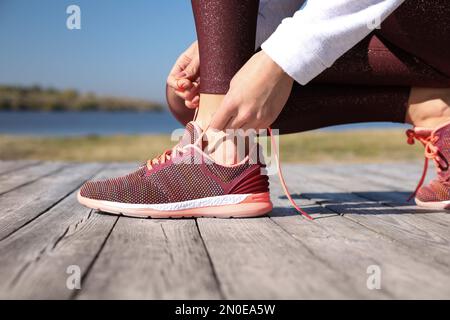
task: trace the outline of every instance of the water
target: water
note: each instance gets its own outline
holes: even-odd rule
[[[341,125],[337,126],[333,126],[321,129],[319,130],[324,131],[342,131],[352,130],[375,129],[402,129],[407,130],[405,129],[411,128],[411,125],[405,124],[386,122],[373,122],[369,123],[360,123]]]
[[[32,135],[45,136],[69,136],[92,135],[135,134],[154,134],[169,133],[173,130],[180,127],[179,123],[171,116],[169,112],[47,112],[0,112],[0,134]]]
[[[144,112],[140,113],[128,112],[58,112],[51,113],[39,112],[0,112],[0,134],[28,135],[39,136],[71,136],[94,135],[135,134],[166,134],[170,133],[175,129],[182,126],[173,118],[169,112]],[[406,128],[406,125],[387,123],[362,123],[330,127],[321,130],[328,131],[336,131],[360,129],[401,128]]]

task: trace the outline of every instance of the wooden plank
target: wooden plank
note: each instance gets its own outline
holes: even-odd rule
[[[430,221],[448,228],[450,227],[450,216],[448,211],[444,210],[423,208],[415,205],[414,201],[406,202],[412,192],[416,188],[417,181],[410,179],[411,175],[405,174],[403,180],[390,174],[390,171],[397,174],[403,170],[407,174],[408,168],[416,170],[415,166],[406,166],[393,164],[385,167],[383,175],[370,169],[366,170],[367,166],[353,167],[350,170],[343,166],[338,166],[333,168],[333,172],[338,174],[342,178],[351,179],[354,183],[353,193],[367,199],[382,203],[395,208],[406,213],[414,214],[413,220],[423,221],[424,220]],[[434,173],[428,175],[428,180],[433,179]]]
[[[67,299],[77,293],[66,286],[66,282],[69,275],[66,271],[69,266],[74,265],[80,267],[81,277],[86,274],[117,220],[117,216],[95,214],[89,209],[79,205],[74,192],[51,209],[28,224],[7,238],[0,242],[0,298],[6,299]],[[127,170],[121,169],[121,166],[114,166],[103,171],[95,177],[99,179],[124,174]]]
[[[399,163],[394,163],[366,164],[360,167],[360,169],[381,177],[385,177],[389,180],[394,177],[397,182],[401,181],[405,183],[413,190],[422,175],[423,163],[416,162],[406,163],[401,162]],[[435,175],[435,169],[433,165],[428,166],[427,174],[428,180]]]
[[[347,173],[346,177],[331,173],[332,169],[324,170],[311,167],[306,168],[292,167],[292,173],[304,181],[304,196],[320,203],[331,210],[345,215],[345,217],[353,220],[373,230],[405,245],[418,257],[432,257],[436,263],[436,267],[447,269],[450,264],[449,246],[450,244],[448,228],[410,213],[413,208],[409,209],[393,207],[389,207],[379,202],[370,201],[351,192],[359,187],[357,179],[349,179]]]
[[[201,234],[211,258],[215,270],[226,299],[302,299],[325,298],[335,299],[364,297],[367,291],[360,286],[356,287],[351,283],[346,281],[346,276],[332,266],[325,263],[309,251],[301,242],[294,238],[268,218],[246,219],[207,219],[203,218],[197,220]],[[310,226],[310,221],[302,219],[300,222]]]
[[[408,247],[401,245],[382,235],[364,227],[353,221],[340,216],[332,218],[318,218],[312,223],[304,223],[303,220],[290,205],[289,201],[283,197],[274,196],[273,201],[276,208],[271,215],[272,220],[300,241],[316,256],[346,275],[346,281],[367,290],[364,298],[373,299],[385,298],[404,299],[434,298],[441,299],[450,297],[450,288],[447,284],[450,276],[447,272],[440,270],[435,271],[432,266],[436,263],[430,258],[417,259],[415,255],[411,253]],[[381,269],[381,290],[369,290],[366,285],[368,277],[367,268],[374,265]],[[295,199],[308,213],[318,214],[323,213],[318,217],[323,217],[332,212],[310,200],[302,199]],[[283,193],[278,182],[272,183],[271,188],[276,196]],[[294,190],[298,189],[300,185],[289,185]]]
[[[301,200],[309,212],[320,219],[310,222],[301,218],[288,208],[288,201],[283,197],[279,184],[271,184],[276,209],[271,218],[222,220],[198,219],[199,233],[194,220],[145,220],[94,214],[77,204],[74,192],[43,214],[37,214],[0,243],[0,298],[153,298],[237,298],[273,299],[294,298],[448,298],[450,286],[446,253],[441,247],[449,247],[443,234],[445,226],[412,218],[406,206],[390,208],[377,201],[370,201],[350,191],[363,192],[368,182],[349,185],[348,172],[314,166],[305,168],[293,166],[286,175],[293,192],[308,190],[323,207],[311,201]],[[30,198],[24,193],[27,209],[17,205],[17,218],[21,219],[20,214],[31,214],[33,205],[41,212],[47,210],[39,207],[40,199],[51,185],[43,184],[27,190],[39,194]],[[82,291],[73,291],[66,288],[68,265],[79,265],[83,276]],[[366,267],[371,264],[380,266],[382,271],[382,290],[368,291]],[[0,208],[3,199],[44,179],[10,192],[0,198]],[[364,172],[364,167],[360,167],[351,174],[357,176]],[[376,183],[385,181],[376,178],[373,191],[380,190]],[[352,216],[363,216],[367,221],[361,222]],[[14,209],[12,200],[17,198],[9,198],[8,207]],[[114,170],[106,170],[103,175],[111,175]],[[344,218],[333,212],[345,213]],[[124,171],[128,173],[130,167],[124,166]],[[397,218],[402,209],[406,213]],[[413,244],[406,243],[411,236]],[[393,214],[395,218],[383,219]],[[444,257],[437,260],[438,253]],[[380,218],[375,213],[384,213]]]
[[[19,161],[0,161],[0,175],[4,175],[3,174],[12,172],[16,170],[19,170],[23,168],[39,164],[40,163],[39,161],[29,160],[21,160]]]
[[[121,217],[117,223],[106,244],[87,278],[77,299],[217,299],[222,297],[206,251],[199,234],[195,221],[191,219],[175,220],[135,219],[127,217]]]
[[[353,170],[353,175],[358,174],[361,180],[368,184],[371,188],[382,187],[387,192],[381,192],[376,190],[372,191],[356,191],[355,193],[365,198],[377,201],[382,201],[388,205],[399,206],[407,206],[412,207],[415,213],[427,213],[420,216],[421,218],[433,221],[440,224],[450,227],[450,212],[446,210],[441,210],[421,208],[415,206],[414,201],[407,202],[408,197],[416,187],[419,178],[421,174],[418,169],[418,166],[410,165],[403,165],[391,164],[382,168],[383,175],[373,169],[372,166],[366,166],[357,171]],[[435,177],[434,168],[431,168],[427,175],[426,183]]]
[[[403,170],[403,165],[399,166],[393,164],[391,165],[385,165],[383,174],[373,170],[366,170],[368,165],[353,166],[343,165],[328,168],[327,172],[332,173],[325,178],[320,167],[312,168],[315,173],[313,177],[323,179],[327,182],[331,182],[334,185],[339,185],[344,189],[364,198],[394,207],[399,210],[409,214],[415,214],[411,216],[413,220],[435,220],[429,217],[441,217],[448,221],[449,215],[444,213],[445,211],[433,209],[422,208],[415,205],[414,202],[406,202],[417,182],[411,179],[407,180],[406,178],[401,181],[395,177],[390,177],[389,171],[399,171]],[[405,166],[405,171],[415,167],[413,166]],[[351,183],[350,189],[348,188]]]
[[[90,178],[104,166],[103,164],[82,164],[68,167],[57,173],[40,179],[35,182],[19,188],[5,194],[0,197],[0,206],[1,210],[0,219],[0,240],[8,236],[53,206],[59,201],[78,188],[86,180]]]
[[[30,166],[25,167],[20,170],[16,170],[0,175],[0,195],[24,185],[29,184],[34,182],[40,178],[47,176],[60,170],[68,165],[63,163],[57,162],[47,162],[36,165]]]
[[[357,170],[354,168],[350,170],[340,167],[333,168],[333,173],[337,173],[340,180],[345,179],[352,182],[352,192],[357,195],[367,199],[385,204],[388,206],[395,207],[397,211],[408,214],[402,217],[414,222],[424,223],[429,226],[429,221],[435,222],[438,229],[434,230],[439,234],[442,233],[444,237],[448,235],[449,215],[441,210],[422,208],[417,206],[412,202],[406,201],[417,182],[409,178],[409,184],[414,187],[409,187],[406,179],[399,181],[398,178],[390,178],[390,173],[385,171],[385,175],[381,176],[375,172],[371,173],[365,172],[364,166]],[[404,166],[398,167],[395,165],[386,166],[388,170],[399,171],[403,170],[407,172],[408,168],[418,171],[416,166]],[[428,177],[431,179],[432,175]]]

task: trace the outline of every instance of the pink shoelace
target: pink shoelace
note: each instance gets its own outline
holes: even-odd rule
[[[293,199],[288,189],[282,172],[278,154],[277,150],[277,146],[274,138],[272,132],[272,130],[269,126],[268,131],[270,136],[272,148],[272,151],[274,155],[277,165],[277,169],[279,178],[283,189],[286,196],[289,200],[292,205],[301,215],[310,220],[314,220],[313,218],[302,209],[300,207]]]
[[[163,153],[156,157],[147,161],[146,163],[148,170],[152,169],[154,165],[163,164],[167,161],[171,159],[174,155],[183,151],[184,150],[177,145],[171,149],[165,150]]]
[[[273,128],[269,127],[267,129],[270,136],[271,143],[273,151],[277,165],[277,170],[280,182],[282,186],[284,192],[291,204],[301,215],[309,220],[314,220],[311,216],[302,209],[300,207],[293,199],[288,189],[282,172],[278,154],[277,149],[278,151],[277,146],[275,140],[273,136],[272,129]],[[197,117],[198,113],[198,107],[193,118],[194,122]],[[208,125],[204,131],[206,131],[209,127],[209,125]]]
[[[268,130],[270,137],[272,147],[272,151],[274,155],[276,162],[277,166],[277,170],[281,185],[286,196],[292,205],[301,215],[310,220],[315,220],[311,216],[302,209],[297,204],[292,197],[287,187],[282,171],[277,150],[277,146],[275,140],[273,136],[272,130],[269,126]],[[153,167],[153,165],[158,165],[156,164],[164,163],[170,159],[172,154],[173,154],[181,149],[177,145],[172,149],[166,150],[159,156],[147,161],[147,167],[150,171]]]
[[[152,169],[154,165],[156,165],[164,163],[169,160],[170,160],[172,152],[172,149],[168,149],[170,150],[165,150],[162,154],[152,159],[149,159],[146,164],[148,169],[150,170]]]
[[[425,158],[422,175],[418,184],[414,192],[410,196],[407,201],[409,201],[415,196],[420,188],[423,184],[426,177],[428,166],[429,160],[433,160],[437,168],[438,173],[445,171],[450,167],[447,160],[443,155],[440,150],[436,145],[436,144],[439,139],[439,137],[432,134],[426,137],[421,136],[417,134],[414,130],[410,129],[406,131],[407,139],[407,143],[411,145],[415,143],[415,139],[419,141],[423,144],[425,148],[424,153]],[[444,180],[439,174],[438,177],[439,179]]]

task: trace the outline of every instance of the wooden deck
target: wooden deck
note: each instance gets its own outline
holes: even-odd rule
[[[312,222],[302,218],[292,209],[282,192],[276,176],[271,178],[272,196],[275,208],[269,217],[250,219],[190,219],[172,220],[138,219],[95,213],[77,204],[75,192],[86,179],[122,175],[136,166],[129,164],[78,164],[17,161],[0,163],[0,298],[46,298],[69,299],[111,298],[182,299],[299,299],[322,298],[329,299],[450,298],[450,214],[419,208],[404,202],[420,176],[421,164],[345,165],[284,165],[288,184],[301,205],[317,219]],[[68,266],[79,266],[81,274],[81,291],[67,288]],[[381,269],[381,289],[369,290],[367,286],[368,267],[374,265]]]

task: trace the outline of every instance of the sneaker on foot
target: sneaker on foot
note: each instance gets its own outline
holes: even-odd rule
[[[251,217],[264,215],[271,211],[272,207],[269,192],[269,184],[267,175],[262,172],[264,165],[257,161],[249,161],[255,157],[248,156],[240,163],[230,166],[225,166],[215,163],[213,159],[203,152],[200,144],[202,131],[194,121],[187,125],[184,135],[179,144],[169,151],[139,167],[136,171],[122,177],[98,181],[88,181],[83,185],[78,194],[78,201],[87,207],[109,213],[143,217],[166,218],[191,217]]]
[[[416,128],[407,131],[408,143],[413,144],[415,140],[421,141],[425,148],[425,160],[423,173],[415,192],[411,195],[415,197],[415,201],[417,205],[424,207],[439,209],[450,209],[450,175],[448,158],[450,160],[450,123],[447,123],[435,129],[421,128]],[[428,185],[422,186],[426,176],[429,159],[434,162],[437,172],[437,178],[433,179]]]

